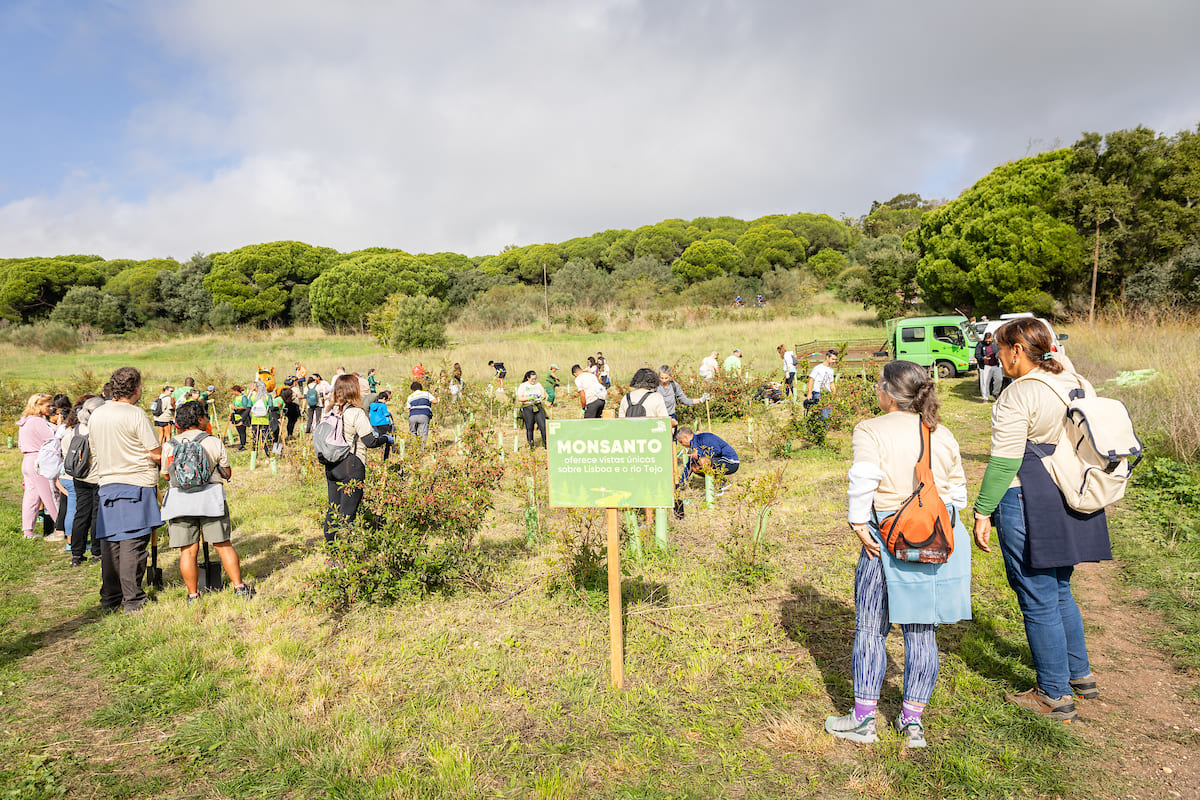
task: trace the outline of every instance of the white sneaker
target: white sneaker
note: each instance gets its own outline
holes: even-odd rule
[[[924,735],[923,726],[920,721],[912,721],[905,724],[901,722],[901,718],[897,717],[895,724],[897,729],[908,748],[922,748],[926,747],[926,740]]]
[[[48,536],[44,537],[44,540],[47,541],[56,542],[65,541],[66,538],[64,532],[56,531]]]
[[[836,737],[863,744],[870,744],[878,741],[874,714],[861,721],[856,720],[853,711],[842,717],[827,717],[825,724],[825,730]]]

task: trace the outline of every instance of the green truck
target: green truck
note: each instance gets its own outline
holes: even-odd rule
[[[839,374],[859,374],[869,378],[877,375],[882,365],[891,359],[909,360],[926,367],[936,367],[940,378],[952,378],[975,368],[974,353],[976,338],[968,320],[960,315],[902,318],[886,321],[887,336],[885,340],[867,339],[832,341],[816,340],[796,345],[795,352],[802,366],[819,362],[826,350],[833,349],[840,354]]]
[[[893,358],[911,361],[923,366],[936,367],[940,378],[951,378],[975,368],[974,357],[975,338],[974,331],[966,317],[959,315],[946,315],[926,317],[899,318],[886,321],[889,353]]]

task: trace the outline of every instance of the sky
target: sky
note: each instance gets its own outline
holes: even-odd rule
[[[0,258],[85,253],[111,258],[186,257],[286,238],[347,251],[373,246],[475,255],[677,218],[807,212],[856,217],[898,193],[952,199],[1000,163],[1076,142],[1081,133],[1147,126],[1168,135],[1200,125],[1200,3],[1190,0],[825,1],[695,0],[337,0],[0,0]]]

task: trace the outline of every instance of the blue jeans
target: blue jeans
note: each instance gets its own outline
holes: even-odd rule
[[[64,476],[59,479],[66,493],[66,502],[64,520],[64,530],[69,540],[72,534],[76,503],[76,499],[73,479]]]
[[[1025,631],[1032,655],[1039,687],[1051,697],[1071,696],[1069,680],[1088,676],[1090,669],[1081,614],[1071,592],[1070,581],[1074,567],[1034,569],[1027,566],[1025,558],[1026,525],[1022,490],[1018,487],[1009,489],[1002,498],[993,516],[1004,561],[1009,584],[1015,591],[1024,620]]]

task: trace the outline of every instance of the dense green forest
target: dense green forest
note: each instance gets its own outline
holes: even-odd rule
[[[444,313],[486,326],[524,324],[580,308],[617,307],[644,310],[683,304],[727,305],[737,294],[797,305],[824,288],[890,317],[922,304],[933,310],[962,309],[976,314],[1028,309],[1048,314],[1076,313],[1088,307],[1095,267],[1099,303],[1200,306],[1200,128],[1168,137],[1142,127],[1106,134],[1087,133],[1072,146],[1001,165],[949,203],[906,193],[878,203],[860,218],[838,220],[824,214],[778,214],[747,221],[729,217],[670,219],[631,230],[609,230],[557,243],[512,246],[495,255],[469,257],[458,253],[417,253],[378,247],[346,253],[294,241],[254,244],[228,252],[195,255],[181,263],[169,258],[138,261],[86,255],[0,259],[0,322],[7,337],[26,327],[116,334],[148,327],[170,330],[239,325],[318,324],[330,329],[367,329],[372,315],[397,295],[435,299]]]

